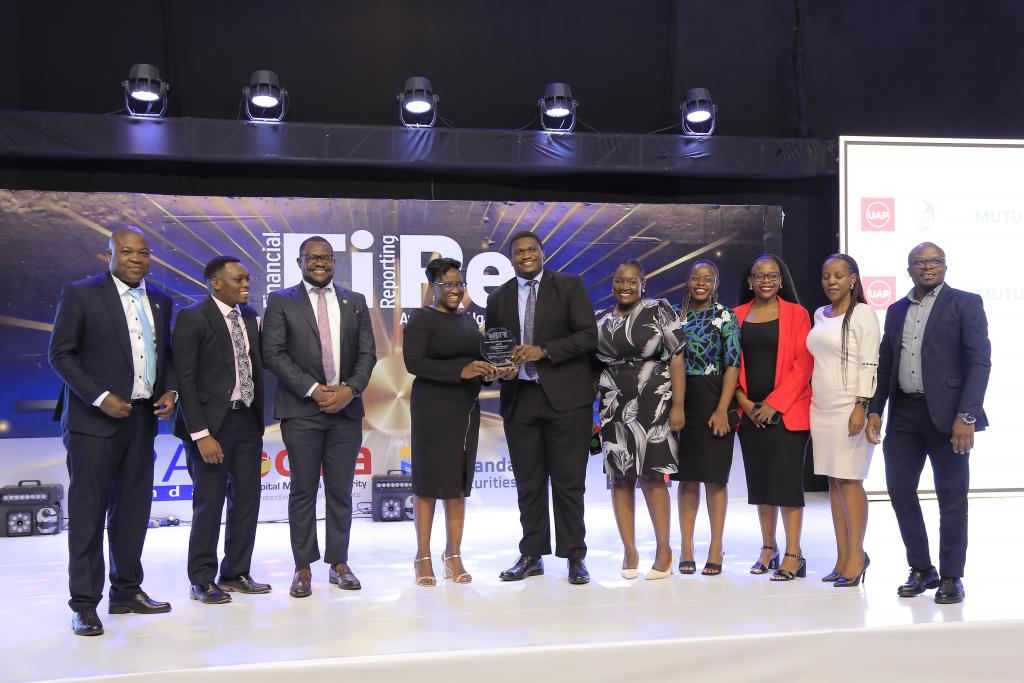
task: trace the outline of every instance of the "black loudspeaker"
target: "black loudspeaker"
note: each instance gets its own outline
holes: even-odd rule
[[[380,522],[405,521],[413,519],[413,506],[412,477],[399,474],[389,474],[383,475],[373,475],[371,481],[371,508],[372,520]]]
[[[0,536],[12,537],[16,536],[47,535],[57,534],[64,529],[64,520],[61,502],[64,496],[63,487],[59,485],[42,485],[39,480],[22,480],[15,486],[0,487]]]

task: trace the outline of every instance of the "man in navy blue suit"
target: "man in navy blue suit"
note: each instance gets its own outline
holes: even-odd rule
[[[883,447],[888,491],[905,546],[910,570],[908,581],[898,588],[899,597],[912,597],[936,587],[935,601],[941,604],[958,603],[964,599],[963,577],[968,535],[969,454],[974,444],[974,434],[988,426],[983,404],[991,367],[991,349],[982,298],[975,294],[955,289],[943,283],[947,267],[943,249],[928,241],[915,247],[908,256],[908,271],[915,286],[908,296],[888,307],[879,357],[877,390],[870,404],[866,436],[874,443],[880,443],[881,415],[888,401],[889,410]],[[940,514],[939,571],[932,565],[926,530],[917,491],[926,457],[931,461]]]
[[[169,612],[170,604],[150,599],[141,588],[143,577],[141,558],[151,507],[157,418],[168,420],[176,403],[176,383],[170,360],[171,299],[146,280],[152,253],[143,235],[136,229],[122,229],[111,234],[108,250],[109,272],[67,284],[60,295],[49,350],[49,363],[65,384],[56,410],[60,417],[70,478],[68,497],[70,526],[68,533],[70,606],[74,613],[72,628],[77,635],[94,636],[104,633],[95,609],[101,598],[104,580],[103,539],[105,521],[109,546],[109,614]]]

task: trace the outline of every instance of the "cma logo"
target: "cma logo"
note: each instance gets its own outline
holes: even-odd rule
[[[287,450],[282,449],[273,456],[264,451],[261,458],[261,478],[268,476],[273,469],[280,477],[289,478],[291,477]],[[372,475],[372,455],[370,450],[362,446],[357,453],[354,475]]]
[[[864,276],[863,281],[864,292],[867,302],[871,308],[878,310],[886,310],[895,300],[895,294],[896,278],[891,276]]]
[[[861,202],[862,214],[862,231],[895,231],[895,198],[862,198]]]
[[[514,276],[514,269],[507,256],[496,252],[481,252],[465,263],[460,243],[445,235],[376,235],[370,231],[361,229],[350,234],[321,234],[330,244],[339,260],[347,259],[351,281],[351,289],[364,295],[370,308],[419,308],[423,303],[423,287],[427,282],[424,267],[426,261],[437,255],[463,261],[468,298],[479,307],[485,307],[489,288],[495,288]],[[298,283],[302,278],[297,261],[300,245],[314,233],[264,233],[262,237],[267,265],[267,292]]]

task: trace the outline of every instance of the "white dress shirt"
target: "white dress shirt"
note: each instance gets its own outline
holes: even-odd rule
[[[521,334],[520,339],[521,345],[525,337],[525,332],[524,328],[525,324],[526,308],[531,286],[529,283],[534,280],[537,284],[536,289],[537,287],[534,322],[536,323],[536,315],[539,308],[539,289],[543,274],[543,269],[531,280],[516,276],[518,288],[518,310]],[[529,377],[526,372],[525,363],[519,367],[518,379],[528,381],[537,381]],[[536,345],[536,339],[533,344]]]
[[[153,387],[146,382],[145,373],[146,366],[145,359],[146,348],[143,339],[143,333],[135,298],[128,293],[131,287],[113,275],[113,281],[117,289],[122,307],[127,321],[133,364],[133,385],[131,395],[125,400],[132,400],[149,398],[153,397]],[[155,321],[147,293],[145,281],[143,279],[137,287],[142,290],[143,313],[148,318],[150,326],[153,331],[154,343],[148,352],[156,355],[156,334]],[[107,389],[92,404],[98,407],[111,392]]]
[[[325,286],[325,294],[332,345],[332,352],[336,376],[331,378],[326,378],[326,385],[338,385],[340,380],[341,334],[341,319],[340,308],[336,292],[332,282]],[[312,290],[317,287],[303,279],[303,284],[306,289],[314,314],[319,325],[318,308],[319,295]],[[307,397],[311,395],[317,384],[311,386],[306,395]]]

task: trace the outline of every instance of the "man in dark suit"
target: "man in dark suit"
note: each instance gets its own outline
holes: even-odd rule
[[[237,257],[217,256],[206,265],[204,275],[212,296],[179,312],[173,330],[173,354],[180,395],[174,421],[174,434],[182,440],[193,485],[193,514],[188,553],[188,570],[191,598],[210,605],[231,602],[230,591],[252,594],[269,593],[271,586],[252,580],[250,568],[260,504],[263,421],[263,385],[258,316],[248,304],[250,274]],[[214,582],[217,570],[217,547],[225,498],[227,503],[224,549],[219,582]]]
[[[888,307],[879,357],[878,386],[869,408],[867,436],[874,443],[879,443],[882,413],[888,401],[889,411],[883,449],[888,490],[907,552],[910,573],[907,581],[897,589],[900,597],[912,597],[936,587],[935,602],[942,604],[962,602],[964,595],[962,580],[966,556],[968,524],[969,455],[976,433],[988,425],[983,403],[991,366],[991,350],[982,298],[944,284],[946,256],[937,245],[925,242],[910,251],[907,268],[915,286],[908,296]],[[916,489],[927,457],[931,462],[940,512],[940,536],[939,571],[932,565],[925,525]]]
[[[321,468],[323,472],[327,516],[324,560],[330,565],[329,581],[346,590],[358,590],[362,586],[347,564],[352,510],[351,495],[356,459],[362,441],[363,393],[368,385],[376,359],[375,341],[364,296],[332,283],[335,255],[325,238],[315,235],[302,243],[297,261],[304,278],[297,286],[271,293],[265,314],[262,344],[264,365],[278,377],[274,417],[281,419],[281,431],[290,462],[289,522],[295,570],[289,594],[296,598],[311,595],[310,564],[321,557],[317,540],[315,510]]]
[[[109,543],[109,614],[168,612],[171,605],[150,599],[141,588],[143,577],[141,558],[151,506],[154,468],[154,443],[158,418],[167,420],[173,409],[176,396],[169,344],[172,303],[169,297],[144,279],[150,268],[151,251],[145,238],[136,228],[113,232],[108,245],[109,272],[68,284],[61,293],[49,347],[49,363],[65,384],[56,410],[60,417],[70,476],[68,499],[70,525],[68,533],[70,606],[74,613],[72,628],[77,635],[92,636],[104,633],[96,611],[104,586],[103,534],[105,518]]]
[[[523,535],[519,547],[521,555],[514,566],[499,574],[503,581],[514,581],[544,573],[542,556],[551,553],[548,495],[549,480],[552,491],[556,541],[555,556],[567,558],[569,583],[585,584],[590,580],[585,564],[584,490],[595,393],[588,355],[597,345],[597,328],[592,305],[580,277],[544,269],[544,253],[539,239],[532,232],[521,232],[512,237],[510,252],[516,275],[487,296],[486,328],[507,328],[523,342],[515,348],[513,361],[519,367],[504,374],[500,392],[500,409],[516,482]]]

